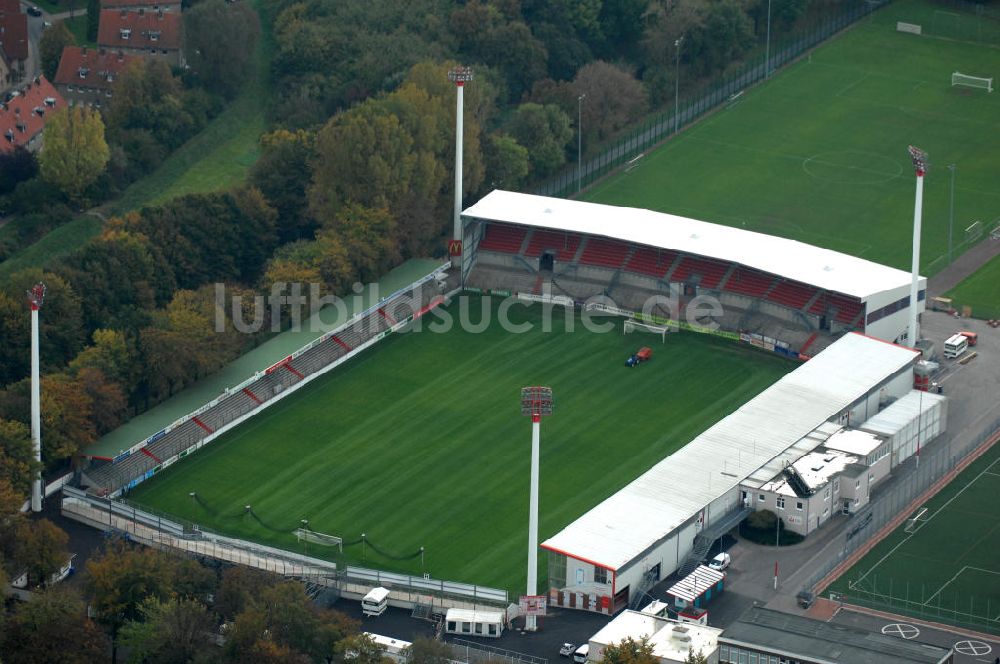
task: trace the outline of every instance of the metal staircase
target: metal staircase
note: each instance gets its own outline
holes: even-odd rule
[[[753,510],[749,507],[743,507],[726,515],[721,519],[701,531],[694,539],[692,550],[678,570],[678,575],[683,578],[692,572],[703,561],[710,550],[713,543],[718,539],[734,528],[748,516]]]

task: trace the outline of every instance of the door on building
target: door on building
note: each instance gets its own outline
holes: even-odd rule
[[[843,499],[842,514],[849,515],[850,513],[851,499]]]

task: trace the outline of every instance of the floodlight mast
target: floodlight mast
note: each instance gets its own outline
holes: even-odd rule
[[[40,467],[41,459],[40,420],[40,381],[39,358],[39,310],[43,303],[46,291],[45,285],[39,281],[27,292],[27,296],[31,311],[31,392],[30,417],[32,445],[34,458]],[[36,473],[32,481],[31,508],[32,512],[40,512],[42,508],[42,482],[40,468]]]
[[[473,73],[471,68],[466,66],[456,66],[449,71],[449,79],[456,84],[456,136],[455,159],[454,187],[453,236],[449,252],[451,256],[453,266],[461,265],[462,239],[461,212],[463,181],[464,114],[464,83],[473,80]]]
[[[909,309],[909,325],[907,337],[909,348],[916,348],[919,337],[918,322],[918,309],[919,271],[922,217],[923,180],[928,165],[927,154],[918,148],[911,145],[908,149],[914,167],[916,178],[916,187],[914,213],[911,279]]]
[[[532,386],[521,388],[521,414],[531,416],[532,426],[531,469],[529,509],[527,595],[537,595],[538,509],[540,430],[541,418],[552,414],[553,406],[551,387]],[[525,631],[537,631],[537,617],[529,614],[526,618]]]

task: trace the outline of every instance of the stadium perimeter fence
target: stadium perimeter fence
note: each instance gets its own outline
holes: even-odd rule
[[[795,32],[783,39],[773,41],[769,59],[765,53],[754,57],[735,70],[727,72],[695,93],[682,99],[676,119],[673,109],[661,112],[632,129],[615,144],[605,148],[596,156],[583,160],[582,164],[570,164],[559,173],[534,187],[533,194],[554,196],[568,196],[596,181],[620,166],[636,161],[650,148],[678,131],[710,112],[737,99],[744,90],[768,77],[774,70],[790,62],[827,39],[888,3],[867,1],[851,3],[836,15],[828,17],[823,23],[810,29]]]
[[[333,562],[278,548],[220,535],[203,529],[192,522],[137,506],[121,499],[94,496],[73,487],[64,487],[62,511],[65,516],[125,537],[138,543],[189,555],[255,568],[362,596],[373,587],[382,586],[394,591],[397,597],[406,601],[449,607],[469,608],[484,605],[506,607],[509,603],[507,590],[476,585],[351,566],[339,566]]]
[[[853,515],[845,528],[841,549],[807,581],[801,590],[809,592],[826,589],[816,587],[852,554],[871,542],[871,538],[882,528],[901,515],[915,499],[1000,432],[1000,417],[978,434],[970,438],[958,448],[944,445],[937,449],[932,444],[929,452],[921,452],[919,467],[914,468],[885,491],[875,496],[867,507]],[[916,587],[912,597],[893,593],[892,585],[869,591],[853,588],[846,593],[828,592],[830,599],[855,604],[973,627],[984,627],[1000,632],[1000,606],[993,605],[985,598],[968,597],[957,600],[953,606],[935,606],[916,601]],[[905,588],[898,586],[894,590],[902,594]]]

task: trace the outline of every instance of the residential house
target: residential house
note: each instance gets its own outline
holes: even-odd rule
[[[38,77],[19,87],[8,101],[0,104],[0,153],[12,152],[15,146],[23,146],[32,152],[41,148],[42,134],[47,117],[51,117],[51,113],[66,106],[66,102],[52,84],[43,77]]]
[[[63,52],[54,82],[56,88],[70,105],[81,104],[101,108],[112,96],[112,87],[114,82],[129,63],[138,60],[137,56],[127,55],[121,51],[109,51],[105,49],[91,49],[86,47],[66,46]]]
[[[182,51],[182,18],[180,12],[150,11],[143,9],[136,11],[103,9],[101,12],[98,39],[98,45],[108,50],[153,59],[160,59],[175,67],[183,66],[184,62]]]
[[[161,10],[165,12],[174,12],[179,13],[183,10],[181,0],[101,0],[101,9],[109,9],[134,11],[136,12],[141,9],[155,12]]]
[[[0,75],[0,90],[5,90],[17,83],[24,77],[26,62],[29,56],[28,29],[28,16],[21,12],[18,0],[0,0]]]

